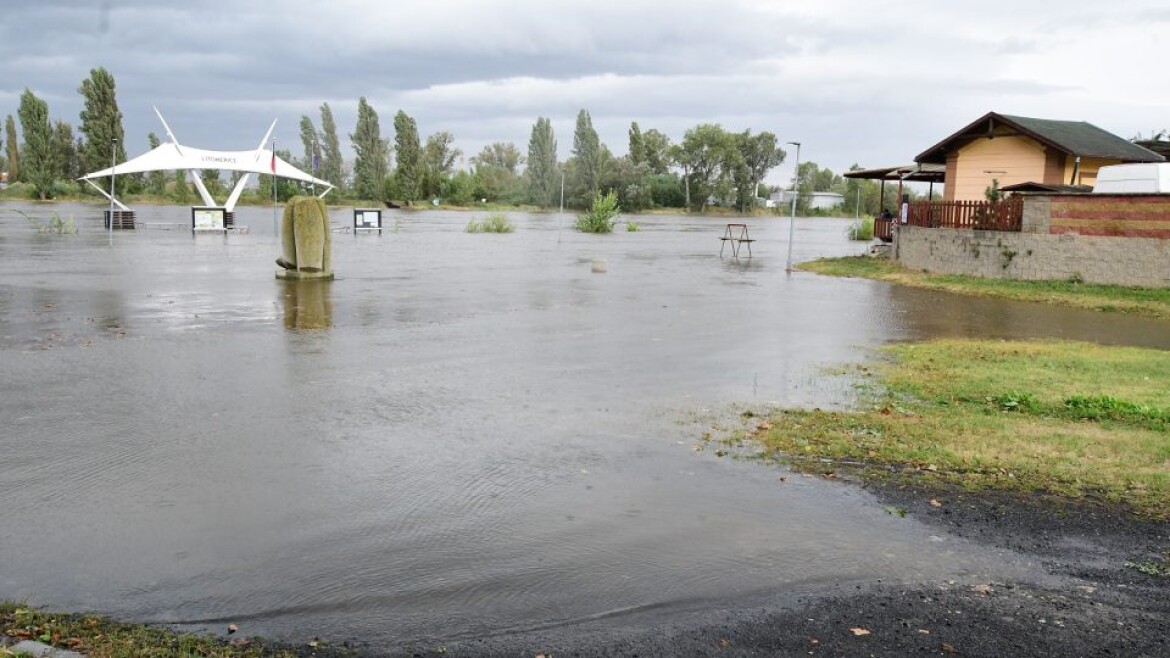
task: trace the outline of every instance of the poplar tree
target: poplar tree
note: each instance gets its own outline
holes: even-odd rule
[[[629,150],[628,157],[631,163],[635,165],[643,163],[646,159],[645,146],[642,133],[637,121],[631,123],[629,131]]]
[[[574,189],[587,200],[592,198],[598,191],[598,183],[601,165],[601,147],[598,135],[593,127],[590,115],[586,110],[582,109],[578,114],[574,136],[574,144],[573,153],[576,159]]]
[[[530,191],[529,195],[531,202],[543,207],[550,205],[557,182],[557,145],[550,119],[539,116],[532,129],[528,149],[527,173],[530,183]]]
[[[52,184],[57,177],[59,168],[53,143],[53,130],[50,123],[47,103],[26,88],[22,94],[18,111],[24,141],[22,147],[22,179],[32,185],[39,198],[43,200],[48,198]]]
[[[322,176],[317,176],[328,181],[340,189],[344,183],[343,176],[343,159],[335,122],[328,103],[323,103],[320,109],[321,115],[321,132],[323,152],[322,163]]]
[[[402,199],[409,202],[417,198],[420,190],[421,176],[421,158],[419,138],[415,120],[400,109],[394,117],[396,170],[394,176],[395,188]]]
[[[74,140],[72,126],[68,123],[61,120],[54,121],[53,141],[54,157],[57,163],[60,177],[71,181],[75,180],[81,176],[79,159]]]
[[[300,122],[300,135],[304,149],[305,156],[303,164],[305,170],[311,172],[315,177],[319,177],[313,166],[314,157],[319,139],[318,133],[313,125],[312,121],[307,115],[302,115]]]
[[[85,137],[85,146],[81,156],[82,167],[88,172],[110,167],[112,150],[119,162],[125,161],[126,155],[122,121],[123,117],[117,105],[114,77],[105,69],[101,67],[91,70],[90,77],[82,81],[78,91],[84,97],[84,105],[80,115],[81,122],[78,130]],[[95,181],[99,186],[103,186],[103,182]],[[108,189],[109,184],[106,182],[103,189]]]
[[[359,100],[357,122],[355,130],[350,136],[356,155],[354,166],[354,186],[356,194],[360,199],[375,200],[382,197],[383,182],[388,164],[388,142],[381,137],[378,115],[362,96]]]
[[[20,152],[15,119],[10,113],[6,119],[6,149],[9,178],[9,183],[21,180],[19,163],[20,159]]]

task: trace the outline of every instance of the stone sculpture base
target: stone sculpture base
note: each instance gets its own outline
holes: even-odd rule
[[[283,280],[333,280],[334,276],[333,272],[312,271],[302,270],[295,270],[277,269],[275,278]]]

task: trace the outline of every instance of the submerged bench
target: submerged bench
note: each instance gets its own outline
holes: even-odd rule
[[[726,225],[725,234],[720,238],[721,242],[720,255],[722,257],[725,247],[730,243],[733,257],[738,258],[741,246],[746,245],[748,252],[748,257],[752,257],[751,244],[755,240],[750,238],[747,225],[742,223],[732,223]]]

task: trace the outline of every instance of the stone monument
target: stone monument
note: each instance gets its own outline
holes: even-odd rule
[[[298,196],[290,200],[284,209],[281,230],[282,255],[275,260],[282,269],[276,271],[276,278],[289,280],[332,279],[334,275],[331,266],[331,234],[326,206],[321,199],[309,196]]]

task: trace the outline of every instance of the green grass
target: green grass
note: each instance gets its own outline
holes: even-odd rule
[[[1142,288],[1082,283],[1074,281],[1029,281],[994,279],[957,275],[941,275],[909,270],[887,259],[858,256],[857,257],[827,258],[800,264],[799,269],[826,275],[875,279],[903,285],[969,295],[1023,301],[1039,302],[1100,311],[1127,313],[1170,320],[1170,288]]]
[[[510,233],[515,230],[515,226],[507,219],[506,215],[497,213],[489,216],[481,222],[477,222],[475,219],[470,220],[465,230],[469,233]]]
[[[56,613],[36,610],[15,602],[0,602],[0,633],[21,640],[28,639],[79,652],[91,658],[293,658],[298,652],[287,649],[270,646],[255,638],[239,638],[229,642],[210,636],[177,633],[167,630],[143,625],[120,623],[99,616]],[[321,651],[330,655],[345,655],[322,646]],[[4,651],[0,648],[0,656],[5,656]]]
[[[908,478],[942,482],[974,490],[995,489],[1052,494],[1070,499],[1102,500],[1123,505],[1141,516],[1170,519],[1170,386],[1170,352],[1066,342],[1006,342],[943,340],[885,348],[889,359],[870,370],[872,401],[861,411],[784,410],[769,419],[772,427],[758,436],[769,453],[805,470],[836,469],[846,462],[858,465],[863,476]]]
[[[869,241],[873,240],[874,234],[874,217],[868,217],[861,218],[858,222],[851,224],[847,232],[848,239],[856,241]]]

